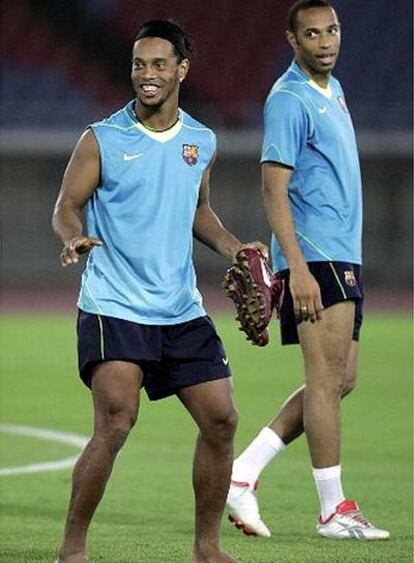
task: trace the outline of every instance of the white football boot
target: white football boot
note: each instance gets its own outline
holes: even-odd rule
[[[352,500],[345,500],[337,506],[334,513],[323,521],[320,517],[317,526],[317,533],[325,538],[336,539],[378,540],[385,540],[389,539],[390,535],[388,531],[377,528],[364,518],[356,502]]]
[[[246,535],[266,537],[270,537],[271,533],[261,519],[257,499],[255,493],[258,483],[257,481],[252,491],[248,483],[232,481],[230,487],[227,500],[227,504],[229,508],[229,520]]]

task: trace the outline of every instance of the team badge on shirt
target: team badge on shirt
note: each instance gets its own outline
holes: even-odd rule
[[[183,146],[182,155],[185,162],[190,166],[192,166],[196,164],[198,160],[199,152],[199,146],[195,145],[187,144],[183,144]]]
[[[354,272],[353,270],[349,271],[344,271],[344,276],[345,282],[348,286],[353,287],[356,285],[356,281],[355,277]]]
[[[349,111],[344,98],[341,94],[340,96],[337,97],[338,102],[344,112],[349,113]]]

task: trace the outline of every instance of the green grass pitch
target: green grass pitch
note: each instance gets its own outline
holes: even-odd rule
[[[359,388],[343,402],[343,481],[347,495],[357,500],[368,518],[391,531],[392,540],[383,543],[335,542],[318,538],[314,529],[318,508],[305,440],[300,438],[263,472],[258,494],[263,518],[273,531],[271,539],[245,538],[224,519],[222,529],[222,546],[244,563],[412,562],[412,338],[411,320],[408,316],[379,315],[368,313],[362,335]],[[152,404],[143,399],[138,423],[120,456],[105,496],[90,531],[89,550],[93,562],[130,563],[181,563],[190,561],[193,520],[193,502],[191,484],[191,463],[195,429],[189,417],[175,398]],[[89,395],[77,378],[73,316],[10,316],[3,318],[2,345],[2,422],[89,435],[92,422]],[[70,487],[71,470],[1,477],[1,563],[53,562],[61,535]],[[231,361],[240,422],[236,438],[237,454],[270,419],[282,401],[301,381],[301,361],[297,347],[280,348],[276,325],[272,330],[272,345],[265,349],[255,349],[245,342],[230,318],[218,315],[215,319]],[[7,467],[60,459],[78,453],[74,446],[3,434],[1,465]]]

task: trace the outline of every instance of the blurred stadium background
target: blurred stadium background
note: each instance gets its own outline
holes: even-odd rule
[[[88,123],[104,116],[133,97],[129,81],[130,51],[137,28],[147,19],[172,17],[182,25],[195,40],[197,51],[189,77],[183,87],[181,106],[217,131],[219,155],[212,178],[212,202],[226,225],[243,239],[269,239],[269,232],[261,203],[259,159],[261,140],[261,119],[263,102],[274,80],[290,62],[291,51],[284,39],[286,14],[291,1],[262,0],[259,4],[228,0],[224,2],[164,0],[139,1],[131,0],[3,0],[2,156],[3,216],[3,303],[5,307],[44,306],[44,290],[70,295],[70,304],[75,300],[80,269],[62,272],[58,263],[59,248],[51,231],[50,218],[64,169],[75,142]],[[412,214],[412,3],[408,0],[394,0],[391,9],[388,0],[338,0],[336,4],[343,27],[342,53],[335,73],[343,83],[358,135],[365,192],[365,281],[372,299],[388,307],[409,306],[412,268],[411,222]],[[196,244],[196,258],[201,285],[219,283],[225,263],[208,250]]]

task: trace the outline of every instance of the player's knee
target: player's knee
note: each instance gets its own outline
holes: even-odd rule
[[[337,400],[339,400],[343,395],[344,384],[343,383],[343,378],[339,377],[333,377],[330,382],[328,389],[333,397]]]
[[[342,395],[341,393],[342,398],[343,398],[352,392],[356,387],[357,383],[357,379],[356,374],[347,374],[342,386]]]
[[[136,413],[128,409],[125,409],[121,411],[111,415],[111,429],[113,433],[117,435],[126,437],[134,426],[137,418]]]
[[[107,445],[108,449],[115,452],[119,451],[125,442],[128,436],[130,431],[136,423],[137,415],[136,410],[126,407],[122,408],[113,408],[109,409],[104,418],[104,422],[97,427],[97,435],[104,440]]]
[[[342,395],[343,384],[341,379],[337,378],[332,378],[327,380],[324,385],[321,385],[320,390],[323,395],[328,398],[332,401],[339,401]]]
[[[223,413],[216,414],[203,429],[201,429],[204,436],[210,441],[216,443],[214,444],[232,442],[238,423],[238,414],[237,409],[233,408]]]
[[[119,419],[121,420],[114,420],[109,426],[106,436],[109,449],[117,452],[121,449],[125,442],[127,438],[132,427],[132,425],[126,420]]]
[[[233,408],[226,421],[226,431],[230,436],[231,440],[232,439],[236,431],[239,419],[238,411],[234,408]]]
[[[337,355],[333,355],[328,358],[324,358],[321,362],[312,367],[307,375],[306,385],[308,389],[319,394],[332,397],[335,400],[343,395],[344,383],[346,380],[346,363],[345,359]]]
[[[238,420],[238,412],[234,408],[224,415],[219,417],[214,421],[215,431],[217,434],[218,438],[224,441],[232,440],[237,428]]]

